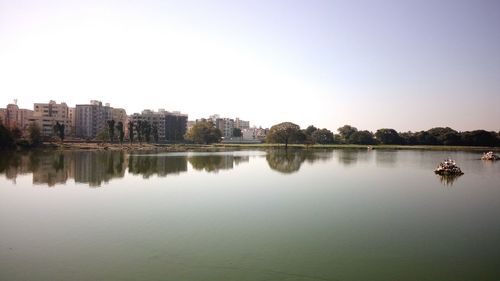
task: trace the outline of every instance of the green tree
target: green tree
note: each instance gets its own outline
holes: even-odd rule
[[[383,144],[402,144],[403,140],[397,131],[393,129],[384,128],[376,131],[375,136],[378,141]]]
[[[143,122],[142,120],[138,120],[136,126],[137,137],[140,144],[142,144],[143,136]]]
[[[232,136],[238,138],[242,137],[242,132],[240,128],[234,128],[233,131],[232,135],[234,135]]]
[[[300,131],[300,126],[290,122],[282,122],[271,127],[266,137],[266,142],[271,143],[278,143],[285,144],[285,148],[288,148],[288,143],[296,143],[304,141],[305,137],[304,133]]]
[[[149,143],[151,139],[152,128],[150,123],[148,121],[144,120],[141,122],[143,123],[141,127],[143,131],[143,136],[144,136],[147,143]]]
[[[349,125],[344,125],[344,126],[337,129],[344,143],[350,143],[351,135],[358,131],[358,129]]]
[[[124,127],[123,122],[119,121],[116,126],[116,128],[119,134],[119,140],[120,144],[123,144],[124,136]]]
[[[311,125],[307,127],[304,132],[306,136],[311,137],[314,132],[318,130],[318,128],[314,127],[316,126]]]
[[[1,124],[0,125],[0,149],[10,149],[15,147],[15,141],[11,131]]]
[[[112,143],[114,142],[114,137],[115,121],[113,120],[109,120],[107,121],[108,129],[108,133],[111,144]]]
[[[58,136],[60,138],[61,142],[64,142],[65,134],[65,125],[58,122],[57,121],[53,128],[54,132],[54,134]]]
[[[103,129],[103,130],[99,132],[96,136],[96,140],[100,140],[98,141],[105,142],[103,141],[109,140],[110,136],[109,138],[109,130],[107,129]]]
[[[372,133],[366,130],[362,130],[364,131],[357,131],[351,134],[349,138],[349,143],[355,144],[359,144],[368,145],[375,144],[376,142]]]
[[[321,129],[317,129],[311,133],[311,138],[314,143],[325,144],[333,144],[334,142],[334,137],[333,133],[329,130],[325,128]]]
[[[192,126],[186,135],[186,139],[195,143],[202,144],[207,144],[220,142],[222,135],[221,131],[215,127],[212,121],[208,121],[203,119]]]
[[[42,142],[42,137],[40,128],[37,123],[33,123],[35,122],[31,123],[30,124],[28,128],[30,144],[33,146],[37,146],[41,144]]]
[[[128,125],[129,139],[130,143],[132,144],[134,140],[134,125],[133,121],[129,121]]]
[[[152,132],[153,138],[156,144],[157,142],[158,144],[159,138],[158,126],[157,122],[154,122],[152,126]]]

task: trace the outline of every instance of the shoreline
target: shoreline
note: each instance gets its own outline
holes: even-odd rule
[[[38,147],[21,147],[13,151],[48,150],[95,150],[132,151],[146,151],[169,152],[201,152],[241,150],[256,149],[284,149],[284,144],[219,144],[204,145],[196,144],[157,144],[145,143],[141,144],[135,143],[132,144],[128,143],[121,144],[115,143],[97,143],[75,142],[62,143],[48,142]],[[295,144],[289,144],[287,148],[294,149],[304,149],[308,150],[325,149],[351,149],[390,150],[412,150],[435,151],[460,151],[483,152],[491,151],[500,152],[500,147],[457,146],[419,145],[371,145],[337,144],[325,145],[317,144],[313,145]]]

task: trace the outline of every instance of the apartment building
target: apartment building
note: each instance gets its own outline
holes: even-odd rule
[[[112,109],[108,103],[103,105],[101,101],[93,100],[88,104],[77,104],[75,108],[75,117],[76,137],[87,139],[92,139],[96,137],[99,133],[107,129],[107,121],[112,119]]]
[[[29,123],[34,122],[40,127],[42,136],[54,136],[54,127],[57,123],[61,124],[65,126],[65,134],[68,134],[70,131],[69,114],[69,108],[66,103],[63,102],[59,104],[55,101],[52,100],[48,103],[35,103],[33,112],[31,117],[27,119]],[[23,113],[28,115],[31,113]]]
[[[155,112],[155,111],[147,109],[142,111],[141,113],[135,113],[129,116],[129,120],[133,122],[136,127],[139,121],[146,121],[152,125],[156,124],[158,131],[158,136],[159,142],[179,142],[184,140],[184,136],[186,132],[188,115],[187,114],[183,114],[177,111],[171,112],[161,109]]]

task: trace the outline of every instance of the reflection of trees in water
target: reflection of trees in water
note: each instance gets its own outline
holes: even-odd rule
[[[446,186],[453,186],[454,182],[462,175],[437,175],[437,176],[442,184]]]
[[[339,163],[344,164],[342,165],[348,166],[353,165],[359,162],[368,162],[373,157],[374,153],[374,151],[365,149],[341,149],[336,151],[337,153]]]
[[[111,179],[124,176],[126,165],[125,154],[121,151],[78,151],[73,154],[75,160],[74,171],[74,178],[76,183],[87,183],[91,186],[96,187],[101,186],[102,182],[107,183]]]
[[[123,177],[126,164],[124,152],[114,151],[52,151],[48,152],[34,151],[28,153],[7,155],[0,160],[0,173],[5,172],[7,178],[15,179],[18,174],[33,173],[33,184],[41,184],[49,186],[53,186],[57,184],[64,184],[69,178],[74,178],[76,183],[87,183],[91,186],[100,186],[102,182],[107,182],[111,179],[117,177]]]
[[[128,165],[128,172],[135,175],[139,174],[143,176],[143,178],[148,178],[153,175],[157,175],[163,177],[169,174],[177,174],[187,171],[187,161],[186,157],[173,157],[153,155],[133,155],[133,154],[129,156]]]
[[[376,164],[382,166],[392,167],[396,165],[398,155],[398,151],[394,150],[387,150],[381,151],[383,150],[378,150],[373,152],[375,152],[375,154]]]
[[[188,157],[188,160],[191,165],[193,169],[201,171],[203,170],[207,172],[217,172],[221,170],[233,169],[234,165],[237,165],[244,162],[249,162],[249,156],[220,155],[195,155]]]
[[[325,161],[331,159],[332,155],[332,151],[321,151],[299,150],[270,150],[266,155],[266,159],[270,168],[281,173],[290,174],[298,171],[305,160],[309,163],[312,163],[316,161],[321,160]]]
[[[0,158],[0,173],[5,174],[6,178],[15,181],[19,174],[33,173],[33,184],[43,184],[49,186],[53,186],[57,184],[65,184],[67,180],[73,178],[76,183],[85,183],[93,187],[98,187],[114,178],[123,178],[127,167],[130,174],[141,174],[145,179],[153,175],[164,176],[171,174],[178,174],[187,171],[187,164],[188,160],[195,169],[213,172],[223,169],[231,169],[236,165],[249,161],[249,156],[217,155],[195,155],[188,158],[188,155],[174,156],[153,154],[149,155],[145,154],[138,155],[134,154],[128,155],[121,151],[34,151],[25,153],[9,152],[4,152]]]

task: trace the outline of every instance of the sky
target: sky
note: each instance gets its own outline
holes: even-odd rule
[[[188,113],[190,121],[217,113],[222,117],[239,118],[250,121],[252,125],[268,127],[283,121],[290,121],[304,128],[310,125],[334,131],[345,124],[372,131],[382,128],[393,128],[399,131],[418,131],[440,126],[448,126],[460,131],[479,129],[500,131],[500,0],[342,0],[192,1],[93,1],[22,1],[0,0],[0,108],[17,99],[19,107],[33,109],[33,102],[64,101],[70,106],[98,100],[126,110],[130,114],[147,109],[163,109]]]

